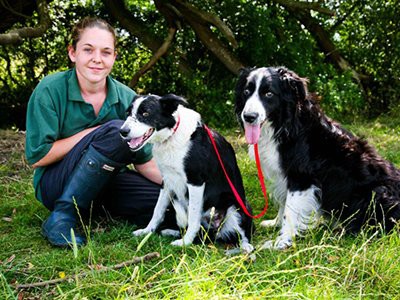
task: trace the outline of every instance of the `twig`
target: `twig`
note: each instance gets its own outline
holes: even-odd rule
[[[150,70],[153,65],[167,52],[174,39],[177,29],[173,27],[172,26],[169,30],[167,38],[161,46],[151,58],[150,61],[145,64],[133,77],[129,84],[131,88],[135,87],[139,80],[141,76],[143,76],[146,72]]]
[[[46,0],[37,0],[37,11],[39,18],[39,24],[35,27],[24,27],[17,29],[13,29],[6,33],[0,33],[0,45],[16,44],[21,43],[24,38],[32,38],[41,37],[51,25],[51,19],[49,13],[49,9]]]
[[[88,275],[94,271],[92,269],[91,271],[87,271],[71,276],[67,276],[63,278],[60,278],[46,281],[30,283],[31,284],[20,284],[15,286],[16,290],[24,289],[28,289],[38,287],[42,287],[44,286],[57,284],[61,282],[68,281],[72,280],[77,277],[84,277]],[[159,258],[160,254],[157,252],[153,252],[145,255],[141,257],[135,257],[131,260],[126,261],[112,266],[107,267],[103,267],[95,271],[99,272],[105,272],[107,271],[120,269],[127,266],[150,260],[155,258]]]

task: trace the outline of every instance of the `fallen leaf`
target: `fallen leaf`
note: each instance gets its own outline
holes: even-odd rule
[[[6,264],[7,262],[7,264],[12,262],[15,258],[16,257],[14,254],[10,256],[5,262]]]
[[[335,262],[339,260],[339,258],[340,257],[331,255],[329,256],[328,257],[328,261],[331,263]]]
[[[34,265],[32,263],[28,262],[28,263],[27,269],[30,270],[28,269],[33,269],[34,267]]]

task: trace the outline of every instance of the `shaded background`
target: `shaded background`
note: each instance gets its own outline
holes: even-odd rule
[[[368,118],[383,114],[395,114],[400,112],[400,52],[400,7],[397,0],[385,1],[369,1],[347,0],[306,2],[291,0],[250,1],[246,0],[227,0],[223,1],[207,0],[196,1],[176,0],[153,1],[135,0],[70,1],[50,0],[25,1],[19,0],[1,0],[0,5],[0,127],[25,129],[25,116],[27,101],[34,88],[43,76],[71,67],[67,57],[70,30],[76,21],[85,16],[98,16],[104,18],[115,27],[119,35],[118,56],[112,76],[130,86],[139,93],[153,93],[158,94],[175,93],[188,98],[190,105],[201,113],[207,123],[221,127],[238,126],[233,111],[233,91],[239,69],[244,66],[276,66],[283,65],[310,79],[310,90],[317,92],[321,96],[323,109],[331,116],[343,121],[355,118]]]

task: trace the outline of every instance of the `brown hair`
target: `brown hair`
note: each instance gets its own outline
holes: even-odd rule
[[[86,28],[93,28],[95,27],[109,31],[112,35],[114,40],[114,47],[116,48],[117,44],[117,40],[114,28],[108,23],[104,20],[99,18],[93,17],[86,17],[77,22],[72,30],[71,35],[71,40],[72,40],[71,44],[74,50],[76,50],[76,46],[81,37],[81,36],[83,32]]]

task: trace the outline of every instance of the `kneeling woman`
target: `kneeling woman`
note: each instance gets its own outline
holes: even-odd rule
[[[85,18],[76,24],[72,32],[72,43],[68,49],[69,58],[76,65],[72,69],[47,76],[36,87],[28,103],[26,131],[26,157],[35,169],[34,184],[36,197],[52,212],[42,226],[42,233],[54,246],[68,246],[71,242],[71,228],[75,230],[78,222],[77,208],[85,215],[93,206],[93,213],[105,208],[112,215],[122,215],[139,225],[147,224],[151,217],[160,190],[161,176],[152,158],[151,147],[137,153],[131,152],[126,143],[120,138],[119,129],[125,117],[125,113],[134,98],[135,92],[126,86],[109,76],[116,58],[116,36],[113,28],[103,20],[95,18]],[[79,246],[85,244],[86,240],[84,235],[76,233],[76,240]],[[137,172],[125,169],[132,162]]]

